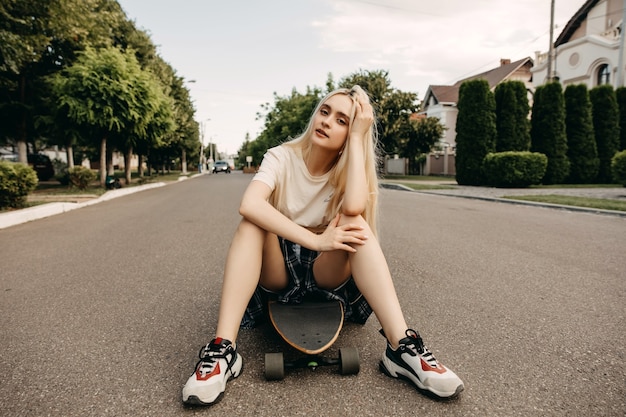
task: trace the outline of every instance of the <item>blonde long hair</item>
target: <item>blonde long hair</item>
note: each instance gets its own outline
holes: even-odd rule
[[[375,235],[377,235],[378,196],[379,188],[377,172],[378,160],[378,139],[376,127],[376,117],[366,135],[364,145],[364,172],[366,176],[369,196],[365,209],[362,215]],[[335,217],[341,210],[347,182],[347,172],[346,168],[349,152],[350,140],[346,139],[344,147],[330,171],[329,183],[334,187],[335,191],[329,202],[325,215],[327,221]],[[319,112],[322,105],[331,97],[338,94],[342,94],[351,98],[354,104],[357,95],[369,101],[367,93],[359,86],[355,85],[350,89],[344,88],[336,89],[325,96],[317,105],[304,132],[299,136],[285,143],[285,145],[295,149],[305,161],[312,150],[312,143],[310,139],[314,131],[313,123],[315,115]],[[272,205],[281,211],[286,197],[278,184],[271,198]],[[350,126],[352,126],[356,110],[353,103],[350,116]]]

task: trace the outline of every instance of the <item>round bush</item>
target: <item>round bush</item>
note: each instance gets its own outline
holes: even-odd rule
[[[615,154],[611,161],[611,169],[614,180],[619,183],[626,187],[626,150],[621,151]]]
[[[72,186],[82,190],[86,189],[89,185],[89,184],[95,180],[97,176],[95,172],[89,169],[82,166],[76,166],[68,170],[69,180]]]
[[[529,152],[502,152],[498,153],[488,153],[483,162],[483,168],[486,178],[488,184],[493,186],[506,188],[513,187],[521,188],[540,183],[545,174],[548,162],[547,158],[543,153]]]
[[[0,161],[0,208],[4,208],[8,207],[17,208],[24,207],[26,203],[26,196],[37,187],[38,181],[37,175],[34,169],[24,164]]]

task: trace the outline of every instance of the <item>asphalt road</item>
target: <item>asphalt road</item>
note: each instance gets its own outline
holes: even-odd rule
[[[181,389],[196,362],[198,349],[212,336],[216,320],[224,257],[238,220],[237,205],[250,175],[236,174],[208,175],[0,230],[0,312],[2,319],[0,342],[0,416],[187,416],[191,415],[274,416],[393,416],[570,416],[575,415],[622,416],[626,415],[626,218],[465,199],[394,190],[381,190],[381,238],[408,322],[419,330],[436,357],[463,378],[467,388],[457,401],[437,402],[416,392],[406,383],[388,378],[377,370],[384,343],[374,316],[363,326],[347,325],[336,346],[356,346],[361,354],[361,373],[346,377],[329,368],[291,373],[281,382],[266,382],[263,377],[263,355],[283,347],[267,327],[242,332],[238,344],[244,359],[244,374],[230,383],[223,401],[208,409],[186,409],[180,402]]]

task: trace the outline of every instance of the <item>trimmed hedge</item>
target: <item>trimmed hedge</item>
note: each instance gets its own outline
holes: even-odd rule
[[[625,186],[626,188],[626,150],[616,153],[612,159],[611,164],[612,174],[615,181]]]
[[[36,172],[29,166],[19,163],[0,161],[0,208],[20,208],[26,206],[26,196],[37,187],[38,179]]]
[[[521,188],[533,185],[540,184],[545,174],[548,162],[548,158],[544,154],[533,152],[511,152],[489,153],[483,161],[483,170],[488,184],[496,187],[513,188],[511,187]]]

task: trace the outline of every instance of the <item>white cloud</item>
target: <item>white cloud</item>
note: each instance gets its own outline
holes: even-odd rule
[[[547,49],[550,5],[549,0],[297,0],[270,0],[246,3],[199,0],[178,0],[176,9],[163,0],[120,0],[121,4],[139,24],[150,31],[163,56],[184,78],[197,80],[189,86],[196,105],[198,120],[212,119],[207,125],[207,135],[214,137],[221,147],[234,151],[241,145],[246,132],[256,135],[263,124],[255,119],[262,103],[273,102],[273,91],[285,96],[294,88],[303,91],[307,85],[323,87],[330,71],[336,80],[359,70],[387,70],[393,86],[423,96],[429,84],[448,84],[499,65],[500,58],[519,59]],[[561,29],[585,0],[556,0],[556,22]]]

